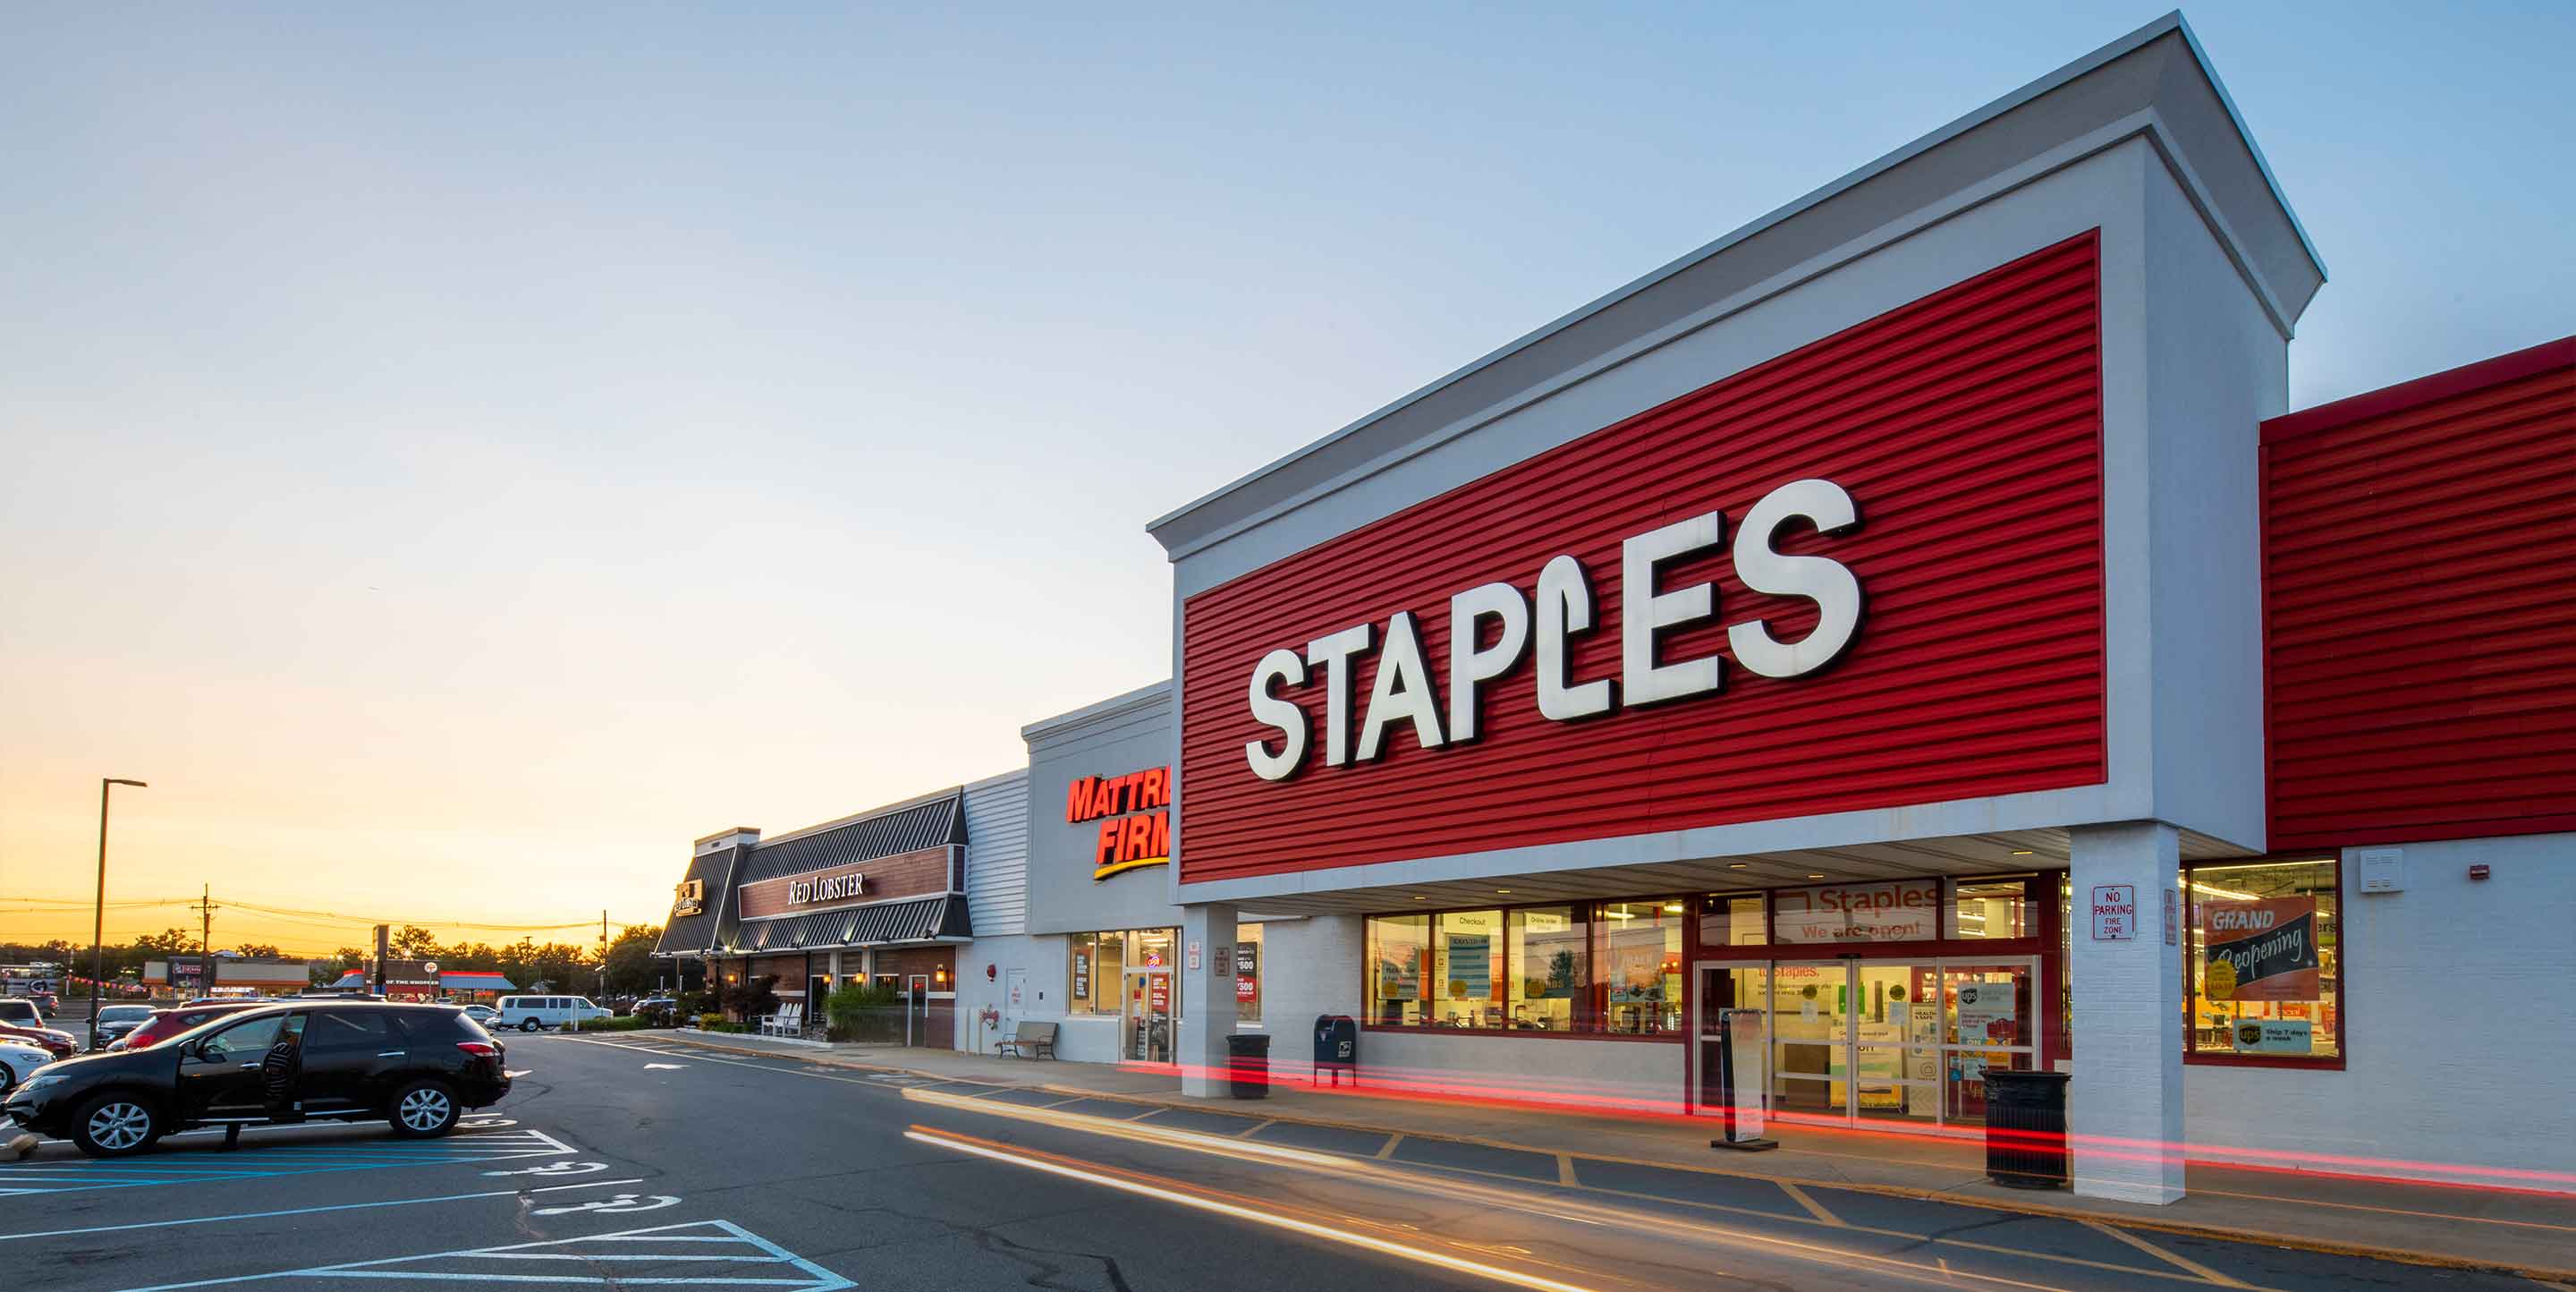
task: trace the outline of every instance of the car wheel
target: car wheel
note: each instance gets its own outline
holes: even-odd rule
[[[540,1030],[541,1025],[538,1019],[533,1017],[523,1020],[519,1030],[527,1033],[534,1033]]]
[[[4,1061],[0,1061],[0,1093],[4,1093],[15,1088],[17,1079],[15,1073]]]
[[[453,1092],[444,1082],[424,1079],[405,1085],[393,1096],[388,1118],[397,1137],[426,1138],[444,1136],[453,1130],[461,1114]]]
[[[133,1096],[112,1092],[92,1098],[78,1109],[71,1126],[71,1137],[81,1153],[93,1157],[115,1157],[137,1153],[150,1145],[160,1132],[157,1115],[150,1104]]]

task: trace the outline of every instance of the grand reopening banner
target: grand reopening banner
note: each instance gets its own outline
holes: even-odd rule
[[[2316,902],[2312,896],[2238,902],[2205,903],[2200,906],[2205,964],[2203,975],[2204,995],[2215,1001],[2313,1001],[2320,998],[2320,962],[2316,935]]]

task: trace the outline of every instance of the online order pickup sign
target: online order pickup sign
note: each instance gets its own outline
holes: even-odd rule
[[[2124,941],[2133,940],[2136,926],[2135,885],[2093,885],[2091,903],[2093,940]]]

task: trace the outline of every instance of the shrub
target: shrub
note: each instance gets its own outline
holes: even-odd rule
[[[710,1031],[716,1031],[725,1029],[725,1020],[722,1014],[713,1012],[707,1012],[697,1015],[697,1025],[701,1030]]]
[[[839,1042],[860,1041],[901,1041],[903,1033],[900,996],[892,983],[872,984],[854,980],[835,989],[825,999],[828,1039]]]
[[[628,1015],[604,1019],[585,1020],[577,1027],[579,1032],[621,1032],[642,1030],[651,1024],[644,1016]]]
[[[721,1008],[726,1015],[735,1019],[752,1019],[776,1013],[779,1005],[775,990],[778,979],[776,975],[762,975],[743,982],[726,984],[721,993]]]

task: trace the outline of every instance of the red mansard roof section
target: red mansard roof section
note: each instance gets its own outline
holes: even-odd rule
[[[2270,846],[2302,849],[2576,830],[2576,338],[2568,338],[2267,421],[2261,429]]]

